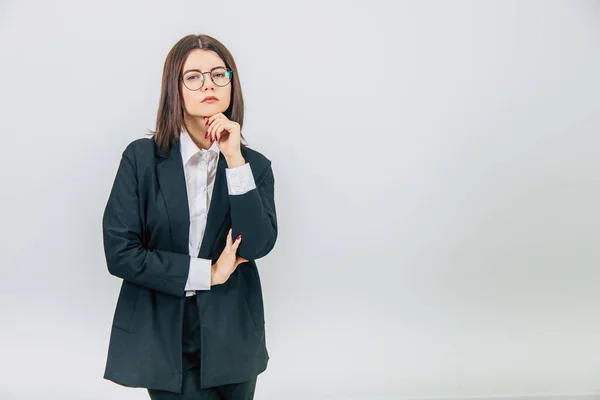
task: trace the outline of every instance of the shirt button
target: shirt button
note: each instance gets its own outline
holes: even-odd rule
[[[239,193],[241,189],[238,187],[236,187],[235,190],[236,193]]]
[[[237,172],[236,171],[232,171],[232,177],[236,177],[237,176]]]
[[[201,191],[203,192],[207,189],[205,187],[201,187]]]
[[[204,219],[202,220],[206,219],[206,216],[203,212],[203,214],[201,214],[201,219]]]

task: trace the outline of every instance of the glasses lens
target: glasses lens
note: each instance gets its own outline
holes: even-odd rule
[[[187,88],[191,90],[197,90],[202,86],[202,82],[203,76],[198,72],[192,71],[184,75],[183,80],[184,83]]]
[[[226,86],[230,81],[231,75],[231,71],[230,71],[225,68],[220,67],[213,70],[211,75],[212,75],[213,82],[218,86]]]

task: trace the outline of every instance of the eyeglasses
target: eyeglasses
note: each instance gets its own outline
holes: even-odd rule
[[[210,71],[202,72],[199,70],[190,70],[182,77],[179,78],[189,90],[196,91],[203,87],[205,81],[204,74],[209,73],[212,80],[215,85],[221,87],[227,86],[230,83],[233,71],[224,67],[213,67]]]

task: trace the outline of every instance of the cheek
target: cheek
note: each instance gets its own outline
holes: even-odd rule
[[[229,107],[231,104],[231,89],[230,89],[228,90],[227,90],[224,96],[223,96],[225,108],[229,108]]]
[[[184,90],[182,92],[182,97],[183,105],[184,109],[188,109],[190,104],[189,97],[188,93]]]
[[[188,91],[184,91],[182,97],[183,97],[184,109],[188,111],[189,112],[193,112],[193,111],[198,109],[198,104],[199,100],[195,98],[198,96],[194,93]]]

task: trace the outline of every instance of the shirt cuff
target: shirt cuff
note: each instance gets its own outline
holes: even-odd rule
[[[193,290],[210,290],[211,284],[212,260],[208,259],[196,258],[191,257],[189,273],[185,288],[186,291]]]
[[[247,192],[256,188],[255,181],[249,163],[243,165],[235,168],[226,168],[226,175],[227,181],[228,191],[230,195],[241,195],[247,193]]]

